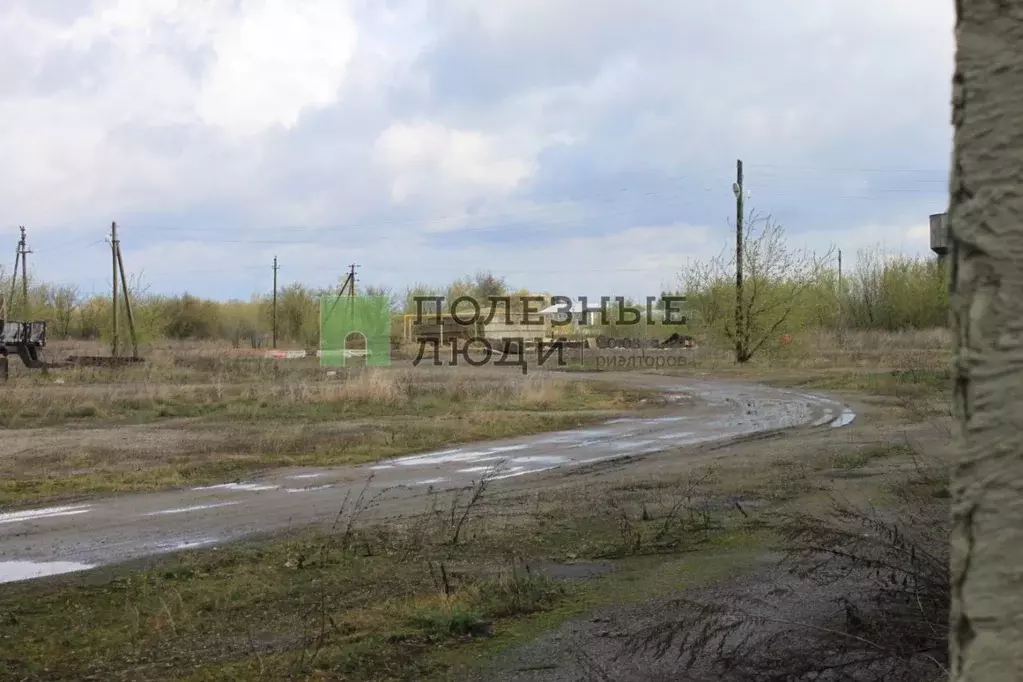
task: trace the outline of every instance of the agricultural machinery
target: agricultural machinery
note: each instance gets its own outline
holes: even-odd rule
[[[46,321],[40,321],[25,322],[10,320],[0,320],[0,356],[6,359],[12,353],[18,356],[27,368],[44,368],[52,366],[39,358],[40,352],[46,345]]]

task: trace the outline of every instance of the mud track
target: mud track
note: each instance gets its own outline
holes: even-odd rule
[[[187,548],[220,544],[249,536],[334,521],[347,494],[353,499],[364,490],[370,495],[389,489],[376,507],[389,517],[420,509],[428,491],[462,488],[487,475],[493,487],[507,492],[536,486],[546,478],[579,475],[609,461],[632,467],[655,452],[685,458],[702,446],[793,428],[834,428],[850,423],[855,416],[850,408],[826,396],[729,381],[692,380],[646,374],[579,374],[572,375],[579,380],[613,381],[624,386],[665,391],[674,406],[653,417],[614,419],[598,427],[509,439],[388,460],[373,465],[311,470],[280,470],[259,479],[157,493],[124,495],[61,506],[0,513],[0,583],[120,563]]]

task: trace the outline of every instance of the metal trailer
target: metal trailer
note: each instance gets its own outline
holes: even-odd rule
[[[44,368],[52,366],[40,359],[40,352],[46,345],[46,321],[33,321],[29,322],[10,320],[0,320],[0,353],[3,357],[5,362],[9,355],[13,353],[18,356],[27,368]]]

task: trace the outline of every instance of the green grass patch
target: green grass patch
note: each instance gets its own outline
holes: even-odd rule
[[[843,452],[832,457],[829,463],[831,468],[841,470],[854,470],[863,468],[878,460],[895,458],[901,456],[911,456],[916,452],[910,445],[902,443],[885,444],[849,452]]]
[[[935,397],[951,391],[951,374],[949,369],[907,369],[887,372],[846,372],[793,379],[769,381],[774,384],[809,389],[862,392],[883,396],[916,397]]]
[[[583,556],[590,547],[578,538],[615,543],[618,531],[594,508],[585,507],[561,523],[585,527],[585,533],[562,535],[556,548],[528,518],[514,528],[491,526],[487,519],[475,518],[467,541],[451,544],[448,529],[436,528],[414,537],[377,527],[364,526],[350,536],[306,532],[259,543],[247,543],[181,553],[134,573],[119,569],[10,585],[0,594],[0,616],[5,648],[18,654],[0,658],[0,679],[209,680],[262,679],[440,679],[453,667],[464,666],[594,606],[679,590],[739,568],[760,539],[733,526],[692,541],[683,562],[678,554],[645,553],[624,558],[614,574],[586,581],[563,581],[524,567],[510,558],[509,546],[517,556],[543,555],[544,549]]]

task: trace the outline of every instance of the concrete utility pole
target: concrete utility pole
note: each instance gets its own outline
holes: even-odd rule
[[[27,267],[27,254],[32,252],[27,248],[26,231],[25,226],[19,227],[21,235],[20,246],[22,277],[22,315],[27,322],[31,316],[28,292]]]
[[[1023,347],[1020,340],[1023,323],[1023,182],[1020,172],[1023,138],[1023,18],[1020,1],[962,0],[956,3],[956,49],[951,118],[955,129],[948,220],[951,324],[955,337],[952,392],[958,445],[951,480],[952,512],[951,556],[950,677],[951,682],[1015,682],[1023,679],[1023,500]]]
[[[18,271],[20,263],[22,274],[22,304],[19,315],[26,321],[30,318],[30,310],[28,294],[27,267],[27,254],[32,253],[27,247],[25,226],[19,227],[21,236],[16,251],[16,256],[11,284],[10,295],[3,305],[3,318],[15,312],[14,301],[17,288]]]
[[[112,222],[111,229],[112,271],[112,354],[115,358],[118,354],[118,248],[117,229],[116,222]]]
[[[741,160],[737,160],[737,180],[733,187],[733,192],[736,198],[736,291],[735,314],[735,345],[737,362],[746,362],[746,352],[744,340],[743,307],[743,182],[743,165]]]
[[[15,303],[15,295],[17,284],[18,272],[22,250],[22,241],[19,241],[16,250],[16,257],[12,274],[10,293],[4,302],[4,319],[7,319],[9,315],[13,315],[16,311]]]
[[[273,266],[273,291],[272,314],[272,348],[277,349],[277,336],[278,332],[277,317],[277,304],[278,282],[278,271],[279,269],[277,257],[274,255]]]

